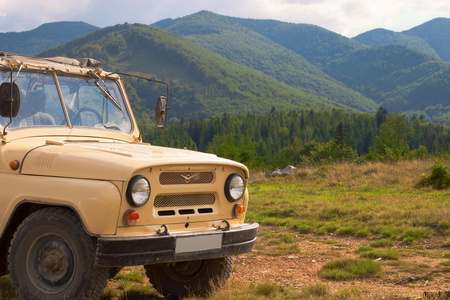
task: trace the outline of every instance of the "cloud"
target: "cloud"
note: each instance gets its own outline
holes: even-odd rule
[[[60,21],[69,21],[77,19],[81,20],[85,13],[89,4],[90,0],[63,1],[43,0],[22,0],[16,1],[0,0],[0,31],[20,31],[31,30],[44,23]]]
[[[380,27],[396,31],[406,30],[437,17],[450,17],[450,7],[447,0],[304,0],[168,0],[161,1],[157,0],[57,0],[0,0],[0,32],[32,30],[43,23],[61,21],[83,21],[96,26],[103,27],[124,23],[137,23],[150,24],[166,18],[179,18],[203,10],[208,10],[222,15],[246,18],[265,19],[274,19],[287,22],[314,24],[335,32],[351,37],[368,30]]]

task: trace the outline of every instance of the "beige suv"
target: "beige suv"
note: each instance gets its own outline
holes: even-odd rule
[[[0,52],[0,140],[0,276],[8,274],[19,297],[27,299],[94,299],[100,297],[108,279],[112,277],[124,266],[143,265],[150,281],[161,294],[174,297],[198,294],[225,283],[232,271],[233,255],[250,251],[255,244],[258,224],[245,224],[244,220],[249,198],[247,188],[249,173],[245,165],[208,154],[186,150],[166,148],[143,143],[120,77],[124,74],[106,72],[99,68],[99,62],[91,59],[39,58]],[[169,89],[166,83],[167,94],[157,99],[155,118],[157,127],[166,127],[167,119]]]

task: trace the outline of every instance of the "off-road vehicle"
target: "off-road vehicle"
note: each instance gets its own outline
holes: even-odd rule
[[[107,72],[101,69],[98,61],[91,59],[73,59],[61,57],[40,58],[0,52],[0,186],[0,276],[9,274],[13,286],[20,298],[31,299],[95,299],[101,295],[108,278],[115,276],[121,267],[143,265],[150,282],[161,294],[176,297],[204,292],[220,286],[230,277],[234,255],[250,251],[255,244],[258,224],[243,223],[249,199],[247,188],[249,173],[245,165],[209,154],[183,149],[164,148],[143,143],[121,79],[125,74]],[[157,127],[166,127],[170,86],[164,82],[133,76],[146,80],[150,84],[164,84],[165,96],[156,96],[155,122]]]

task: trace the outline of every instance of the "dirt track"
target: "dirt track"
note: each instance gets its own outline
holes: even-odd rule
[[[450,291],[450,266],[441,264],[449,261],[448,255],[450,248],[441,248],[446,239],[440,238],[424,240],[418,245],[413,246],[401,244],[395,245],[388,249],[400,252],[400,260],[379,260],[383,265],[381,277],[346,281],[332,281],[324,279],[320,275],[321,267],[325,262],[342,258],[359,258],[358,247],[370,245],[371,240],[330,235],[324,236],[295,234],[298,242],[298,252],[281,255],[269,255],[277,251],[276,246],[270,245],[270,241],[262,235],[258,241],[257,246],[251,253],[239,256],[236,260],[236,272],[232,275],[246,282],[270,282],[299,289],[320,282],[328,286],[332,294],[345,287],[353,287],[361,291],[366,298],[388,298],[415,299],[423,297],[424,292],[441,293]],[[409,283],[397,284],[402,280],[416,276],[421,277],[432,272],[436,272],[424,279],[414,280]],[[266,227],[265,232],[279,230],[274,228]]]

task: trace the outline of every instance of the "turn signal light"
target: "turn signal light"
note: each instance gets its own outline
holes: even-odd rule
[[[139,214],[134,210],[127,210],[124,215],[124,223],[128,226],[136,225],[138,223],[139,219]]]
[[[17,170],[19,168],[20,164],[18,160],[12,160],[14,161],[10,161],[9,165],[12,170]]]
[[[233,216],[236,218],[240,218],[244,216],[245,212],[246,211],[244,206],[238,203],[239,204],[235,204],[233,208]]]

